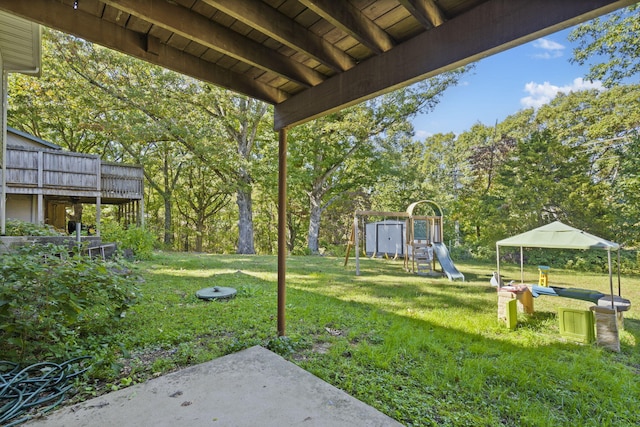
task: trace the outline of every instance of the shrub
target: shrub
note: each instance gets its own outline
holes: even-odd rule
[[[28,245],[0,257],[0,329],[3,345],[0,350],[0,357],[12,360],[30,361],[48,357],[60,358],[72,356],[82,347],[81,340],[94,334],[110,330],[126,309],[135,302],[138,291],[134,280],[124,275],[122,266],[99,259],[93,259],[69,251],[66,247],[51,245]]]
[[[132,226],[125,228],[114,222],[105,222],[101,227],[101,237],[103,241],[112,242],[117,243],[119,249],[125,251],[130,250],[137,259],[143,260],[150,259],[155,245],[155,237],[143,227]]]
[[[341,257],[345,257],[346,255],[346,244],[341,244],[339,245],[327,245],[326,248],[325,254],[329,256]],[[350,251],[353,252],[354,248],[350,248]]]
[[[451,245],[449,248],[451,258],[457,260],[469,260],[474,259],[474,255],[470,249],[464,246],[460,245]],[[475,254],[478,258],[483,259],[485,255],[481,254]]]
[[[5,233],[8,236],[58,236],[64,234],[55,230],[51,225],[45,224],[37,224],[15,219],[6,220]]]

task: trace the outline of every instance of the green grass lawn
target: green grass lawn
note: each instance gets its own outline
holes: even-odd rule
[[[276,339],[277,259],[271,256],[220,255],[157,253],[152,260],[139,263],[137,269],[144,278],[142,301],[128,312],[119,331],[123,349],[120,386],[192,364],[199,363],[258,344],[269,348],[319,377],[407,425],[493,426],[552,425],[640,425],[640,358],[637,342],[640,338],[640,277],[622,277],[622,295],[636,304],[625,315],[625,330],[621,332],[621,353],[616,353],[591,345],[576,344],[559,336],[557,307],[589,308],[588,302],[543,296],[535,300],[535,315],[520,314],[517,330],[511,331],[497,320],[497,296],[489,281],[494,265],[455,263],[468,281],[452,283],[445,278],[418,276],[403,272],[402,261],[361,259],[361,275],[356,277],[354,261],[344,268],[341,257],[290,257],[287,262],[287,340]],[[551,284],[609,291],[609,276],[550,270]],[[238,289],[237,297],[226,301],[206,302],[195,297],[196,290],[214,286],[228,286]],[[505,279],[520,279],[519,266],[501,266]],[[527,267],[525,282],[537,282],[537,266]]]

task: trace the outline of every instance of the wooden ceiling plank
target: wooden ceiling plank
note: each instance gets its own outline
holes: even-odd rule
[[[127,29],[140,33],[145,34],[149,31],[152,26],[152,24],[143,20],[139,19],[135,17],[132,17],[126,26]]]
[[[415,18],[403,7],[398,4],[397,7],[393,8],[389,10],[385,13],[376,18],[374,21],[380,28],[384,28],[386,32],[391,27],[396,25],[400,22],[404,20],[408,17],[415,21]]]
[[[510,48],[571,26],[636,2],[636,0],[565,0],[561,2],[545,0],[514,1],[504,0],[489,0],[438,27],[426,31],[385,53],[365,60],[354,69],[335,75],[322,84],[291,97],[275,107],[274,125],[276,130],[290,127],[416,82],[456,68]]]
[[[269,1],[267,2],[272,8],[276,9],[285,15],[292,18],[298,16],[304,10],[304,6],[297,0],[286,0],[288,1],[278,2]]]
[[[412,15],[406,18],[385,29],[390,34],[397,40],[407,40],[418,35],[426,30],[425,29]]]
[[[404,7],[427,29],[439,26],[446,22],[446,18],[444,14],[437,5],[434,0],[399,0],[399,3]]]
[[[82,38],[86,40],[172,70],[246,95],[270,103],[280,103],[288,97],[286,93],[215,65],[163,44],[157,45],[157,53],[147,51],[147,42],[139,34],[85,12],[66,6],[55,0],[31,0],[27,2],[8,0],[0,0],[0,9],[32,21]]]
[[[168,2],[159,2],[151,0],[103,0],[106,4],[191,40],[264,70],[273,72],[307,87],[317,85],[326,79],[320,73],[286,57],[282,57],[258,43],[245,37],[239,37],[239,34],[181,6],[172,4]]]
[[[290,47],[303,52],[336,71],[344,71],[352,68],[356,65],[353,59],[304,27],[261,1],[247,0],[235,0],[231,1],[221,0],[201,0],[204,2],[239,20]]]
[[[333,0],[301,0],[299,1],[320,16],[353,37],[376,54],[380,54],[393,48],[395,42],[389,35],[349,2],[337,2]]]

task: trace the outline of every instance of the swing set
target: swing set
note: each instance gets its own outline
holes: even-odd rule
[[[409,205],[405,212],[365,211],[355,211],[350,236],[347,247],[344,265],[348,264],[351,248],[355,248],[356,275],[360,275],[360,248],[365,256],[390,258],[392,253],[393,260],[403,255],[405,271],[419,274],[432,273],[435,269],[434,248],[444,271],[444,267],[437,250],[438,245],[443,245],[443,217],[441,208],[434,202],[429,200],[422,200]],[[434,214],[429,216],[415,214],[417,205],[428,205]],[[380,217],[388,219],[378,222],[364,223],[366,217]]]

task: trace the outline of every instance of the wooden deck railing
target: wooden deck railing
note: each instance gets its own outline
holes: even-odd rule
[[[142,197],[143,191],[143,169],[139,166],[102,162],[101,167],[101,192],[107,197],[134,198],[139,198],[134,196],[138,196]]]
[[[7,186],[12,192],[28,194],[37,189],[44,194],[64,194],[70,192],[79,192],[85,195],[92,194],[106,198],[141,199],[143,195],[143,167],[101,161],[98,155],[94,155],[53,150],[38,150],[22,147],[7,147],[7,165],[6,178]]]

